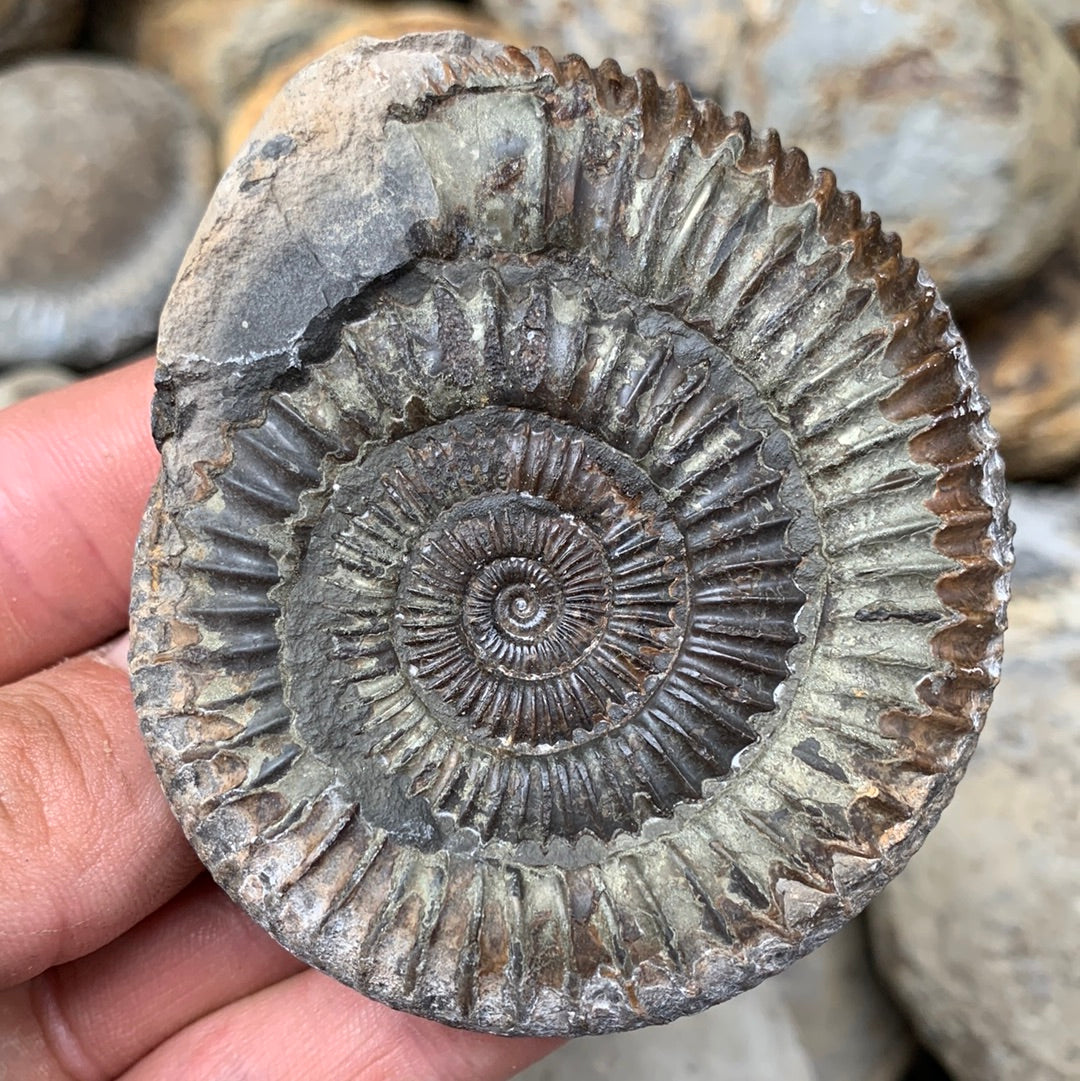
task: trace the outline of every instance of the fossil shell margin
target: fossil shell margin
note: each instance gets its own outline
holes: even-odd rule
[[[815,946],[863,907],[914,851],[948,799],[974,746],[997,674],[1010,550],[1001,468],[963,344],[929,280],[827,172],[811,175],[803,156],[676,86],[662,91],[646,72],[628,79],[609,61],[597,68],[451,35],[417,35],[395,43],[361,43],[332,53],[293,79],[223,180],[182,269],[163,320],[155,427],[164,467],[145,519],[133,592],[133,675],[143,727],[161,778],[192,842],[225,889],[297,954],[387,1003],[450,1023],[504,1033],[580,1034],[666,1021],[742,991]],[[910,576],[917,618],[890,603],[860,606],[829,625],[848,628],[831,645],[855,653],[871,627],[894,627],[898,653],[859,670],[880,673],[868,691],[842,671],[861,706],[830,728],[799,663],[783,699],[787,744],[772,739],[723,792],[747,800],[734,853],[717,833],[716,798],[669,821],[690,838],[691,858],[666,834],[642,834],[636,851],[619,845],[605,871],[569,860],[563,868],[474,853],[382,866],[385,834],[348,853],[340,843],[353,814],[326,766],[269,728],[251,755],[227,746],[250,717],[255,690],[205,678],[219,640],[188,612],[192,536],[183,524],[190,507],[223,506],[235,428],[263,423],[271,392],[304,396],[304,373],[333,356],[340,327],[366,291],[424,258],[452,260],[464,250],[536,254],[555,245],[583,252],[627,292],[725,342],[749,380],[770,395],[797,369],[766,368],[750,345],[772,331],[792,335],[768,357],[796,357],[796,339],[826,295],[785,308],[786,329],[729,317],[749,290],[817,266],[852,325],[875,320],[879,337],[864,343],[865,393],[783,417],[796,442],[825,433],[864,482],[914,508],[896,518],[903,538],[933,537]],[[738,247],[766,269],[757,278],[726,271],[707,311],[698,269],[730,260],[732,225],[710,200],[725,196],[715,167],[790,247]],[[523,151],[553,117],[572,134],[591,122],[595,192],[546,183]],[[448,142],[445,122],[475,165],[430,176]],[[382,901],[351,924],[348,892],[375,867],[368,885]],[[506,137],[476,146],[465,135],[502,116]],[[344,110],[325,108],[325,86],[353,87],[358,95]],[[814,498],[843,500],[844,487],[821,483]],[[902,471],[877,461],[881,448],[904,455]],[[876,556],[897,563],[902,544]],[[340,904],[326,909],[331,878]],[[848,546],[867,542],[856,524]]]

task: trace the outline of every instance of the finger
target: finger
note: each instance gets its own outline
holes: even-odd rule
[[[169,810],[140,738],[126,672],[100,656],[86,655],[0,689],[0,866],[0,986],[11,986],[51,966],[94,950],[122,933],[178,891],[197,873],[198,863]]]
[[[160,1046],[123,1076],[123,1081],[240,1081],[291,1081],[307,1077],[330,1081],[491,1081],[509,1077],[559,1045],[560,1041],[530,1038],[503,1038],[448,1028],[377,1004],[316,971],[307,970],[204,1018]]]
[[[98,644],[121,630],[126,623],[131,559],[138,525],[159,461],[149,431],[149,404],[152,392],[153,361],[148,360],[37,397],[0,411],[0,644],[0,685]]]
[[[41,974],[35,980],[0,995],[0,1058],[15,1077],[51,1081],[109,1081],[180,1029],[204,1015],[303,969],[302,963],[282,949],[219,890],[205,875],[122,937],[93,954]]]

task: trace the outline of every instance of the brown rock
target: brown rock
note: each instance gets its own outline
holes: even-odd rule
[[[1038,11],[1063,35],[1075,52],[1080,53],[1080,7],[1075,0],[1029,0],[1033,7]]]
[[[342,21],[348,8],[336,0],[234,0],[226,5],[219,0],[116,0],[93,9],[88,34],[97,46],[130,58],[143,65],[165,73],[187,92],[209,120],[219,124],[273,65],[280,50],[287,53],[307,48],[322,34]]]
[[[925,1041],[959,1081],[1075,1081],[1080,1071],[1080,733],[1080,491],[1013,488],[1017,551],[1006,656],[994,710],[958,795],[923,848],[870,909],[880,968]]]
[[[65,47],[74,40],[84,17],[85,0],[0,0],[0,62],[20,54]]]
[[[1001,437],[1001,449],[1010,479],[1049,479],[1064,476],[1080,467],[1080,244],[1076,244],[1052,258],[1026,286],[1019,299],[966,320],[962,326],[985,393],[990,399],[993,423]]]
[[[129,353],[154,338],[161,305],[205,204],[213,178],[211,145],[192,107],[172,85],[157,75],[115,61],[71,58],[31,60],[0,72],[0,206],[4,209],[0,240],[0,364],[54,362],[86,368]]]

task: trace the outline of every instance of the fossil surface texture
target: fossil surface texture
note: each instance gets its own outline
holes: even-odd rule
[[[328,54],[290,81],[222,180],[181,270],[163,318],[154,424],[163,464],[143,525],[133,585],[132,671],[144,733],[168,796],[195,849],[228,893],[297,955],[376,999],[447,1023],[507,1034],[593,1034],[671,1020],[732,996],[788,964],[838,930],[907,862],[948,800],[978,737],[998,670],[1010,545],[1000,462],[963,345],[931,282],[831,175],[677,85],[486,42],[453,33],[354,43]]]
[[[992,721],[954,805],[905,874],[869,910],[879,968],[922,1039],[957,1081],[1075,1081],[1080,1063],[1080,975],[1075,960],[1080,954],[1080,715],[1075,708],[1080,689],[1080,490],[1016,485],[1013,492],[1017,537],[1016,587],[1002,682]]]

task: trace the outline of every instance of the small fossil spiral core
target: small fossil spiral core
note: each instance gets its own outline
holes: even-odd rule
[[[195,848],[227,891],[291,950],[368,995],[445,1022],[501,1033],[581,1034],[662,1022],[727,998],[787,964],[834,932],[901,868],[945,805],[973,747],[997,674],[1010,548],[1001,470],[963,346],[931,283],[827,173],[812,175],[800,153],[651,78],[450,35],[418,35],[393,43],[360,42],[326,56],[290,83],[223,180],[176,284],[163,322],[154,424],[164,463],[143,527],[133,590],[133,676],[144,733],[168,795]]]

